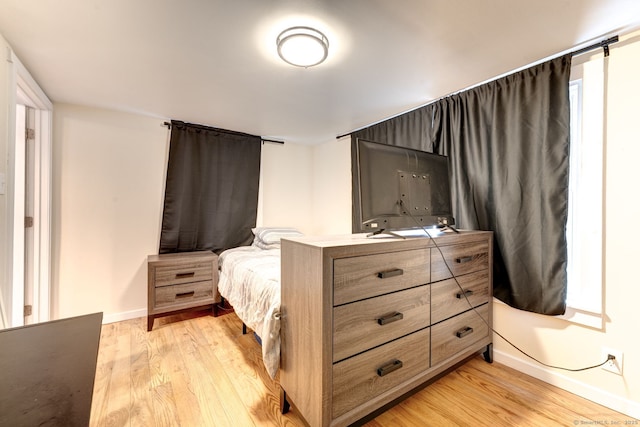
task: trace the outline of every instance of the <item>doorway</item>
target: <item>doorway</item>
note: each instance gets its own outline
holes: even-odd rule
[[[30,323],[36,323],[50,320],[51,302],[50,294],[51,194],[52,181],[51,174],[52,104],[44,93],[15,55],[10,51],[15,91],[9,106],[10,114],[15,120],[9,120],[10,126],[15,125],[9,141],[9,161],[7,178],[9,227],[10,234],[7,240],[7,259],[10,293],[3,291],[3,295],[10,294],[9,300],[5,299],[7,327],[15,327]]]

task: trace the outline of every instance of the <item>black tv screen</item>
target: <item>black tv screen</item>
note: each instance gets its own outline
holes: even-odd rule
[[[353,232],[377,233],[409,229],[443,227],[455,225],[452,211],[448,161],[447,157],[432,153],[374,142],[361,139],[357,139],[354,153],[355,157],[353,174],[354,192],[354,211]]]

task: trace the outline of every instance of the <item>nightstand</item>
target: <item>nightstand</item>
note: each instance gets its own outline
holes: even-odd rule
[[[220,302],[220,296],[217,289],[218,279],[218,257],[215,253],[208,251],[198,251],[155,255],[149,255],[147,259],[148,269],[148,332],[152,329],[155,318],[171,314],[179,311],[203,306],[212,305],[212,310],[215,314],[216,304]]]

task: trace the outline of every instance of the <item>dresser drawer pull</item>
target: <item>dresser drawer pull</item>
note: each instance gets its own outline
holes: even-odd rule
[[[403,313],[399,312],[395,312],[384,316],[377,319],[377,323],[380,325],[385,325],[403,319]]]
[[[459,263],[464,263],[473,261],[474,256],[464,256],[466,257],[462,257],[456,258],[456,262]]]
[[[176,278],[186,278],[193,277],[195,276],[195,272],[185,272],[183,273],[176,273]]]
[[[382,377],[394,371],[399,369],[403,366],[403,362],[399,360],[396,359],[388,364],[377,369],[377,374],[381,377]]]
[[[191,291],[189,292],[177,293],[176,296],[177,300],[179,298],[185,298],[192,297],[195,295],[195,291]]]
[[[460,299],[468,297],[472,295],[473,295],[473,291],[468,289],[462,292],[458,292],[456,295],[457,298]]]
[[[462,338],[472,333],[473,332],[473,328],[468,326],[461,329],[456,332],[456,336],[459,338]]]
[[[377,273],[377,277],[383,279],[401,275],[403,274],[403,270],[401,269],[393,269],[391,270],[383,271]]]

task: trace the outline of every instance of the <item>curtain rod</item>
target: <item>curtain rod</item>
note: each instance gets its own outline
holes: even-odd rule
[[[619,41],[619,37],[617,35],[602,41],[598,43],[590,45],[576,51],[571,52],[571,56],[576,56],[587,52],[593,50],[600,48],[603,48],[605,57],[609,57],[609,45],[615,43]]]
[[[262,143],[266,143],[282,144],[286,143],[284,141],[268,139],[264,138],[261,139]]]
[[[283,141],[270,139],[262,138],[261,136],[261,141],[263,144],[266,143],[282,144],[286,143]],[[163,126],[165,126],[171,129],[172,124],[169,122],[165,121],[163,124]]]
[[[576,56],[599,48],[603,48],[605,58],[609,56],[609,45],[615,43],[619,41],[618,34],[605,40],[599,42],[571,52],[571,56]],[[397,115],[384,119],[340,135],[336,136],[336,139],[339,139],[343,137],[348,136],[355,132],[385,121],[399,116],[406,113],[413,111],[431,104],[439,100],[451,95],[451,94],[428,103],[411,110],[406,111]],[[457,92],[456,93],[472,88],[470,87]]]

